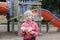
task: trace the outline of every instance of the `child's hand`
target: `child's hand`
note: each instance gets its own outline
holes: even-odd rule
[[[26,30],[26,28],[25,27],[21,27],[21,29],[24,33]]]
[[[31,27],[27,27],[26,29],[26,33],[28,33],[32,31],[32,28]]]
[[[36,32],[32,31],[29,33],[33,35],[33,34]]]

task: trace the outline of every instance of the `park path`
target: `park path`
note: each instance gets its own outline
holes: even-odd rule
[[[43,33],[36,38],[38,40],[60,40],[60,32],[55,31],[58,30],[54,27],[50,27],[48,34],[46,31],[46,27],[43,27],[46,25],[42,25],[44,26],[40,28],[42,28]],[[6,25],[0,25],[0,40],[23,40],[23,39],[20,35],[20,38],[17,33],[7,32],[7,28]],[[17,24],[15,27],[15,31],[19,30],[18,29]],[[10,27],[10,29],[11,29],[11,28]]]

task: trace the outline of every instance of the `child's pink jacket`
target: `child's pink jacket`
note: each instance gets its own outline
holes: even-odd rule
[[[22,27],[27,27],[25,28],[30,27],[31,27],[35,29],[36,30],[32,30],[36,33],[33,35],[32,35],[29,33],[27,34],[20,30],[20,34],[23,35],[24,39],[28,39],[29,38],[38,36],[39,32],[39,29],[37,23],[33,21],[29,22],[28,21],[24,22],[21,26]]]

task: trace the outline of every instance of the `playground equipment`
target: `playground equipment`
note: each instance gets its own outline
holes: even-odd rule
[[[13,18],[11,19],[8,18],[8,20],[13,20],[13,22],[12,23],[13,25],[12,26],[14,26],[14,20],[13,19],[17,18],[18,17],[18,15],[16,17],[14,17],[14,14],[15,12],[12,11],[18,11],[16,13],[20,13],[19,6],[20,5],[20,9],[22,6],[28,5],[29,6],[29,5],[31,6],[31,5],[35,5],[36,7],[37,5],[41,6],[41,3],[34,3],[32,2],[32,3],[28,3],[28,2],[21,2],[17,0],[17,2],[16,2],[16,0],[12,0],[12,2],[11,5],[14,5],[14,6],[11,6],[12,8],[11,8],[8,5],[9,2],[7,3],[7,2],[0,2],[0,12],[1,14],[8,14],[8,10],[10,10],[11,9],[12,10],[11,14],[12,13]],[[55,27],[57,27],[59,31],[60,30],[60,20],[49,11],[45,9],[42,9],[38,11],[39,12],[39,15],[37,15],[41,17],[42,16],[46,21],[49,21],[50,24],[54,25]],[[36,10],[34,10],[32,11],[35,15],[38,14]],[[8,21],[8,26],[9,26],[9,21]],[[9,31],[9,27],[8,27],[8,31]],[[17,3],[17,5],[15,5]],[[1,5],[3,5],[2,7]],[[14,29],[14,27],[12,29]],[[24,12],[26,11],[27,9]],[[18,4],[20,4],[18,5]],[[13,7],[15,7],[13,8]],[[14,8],[16,8],[14,9]],[[17,2],[18,2],[18,3]],[[29,8],[28,8],[29,9]],[[23,9],[24,10],[24,9]],[[21,12],[22,13],[22,12]],[[20,15],[19,16],[20,16]],[[19,19],[19,18],[18,18]],[[19,20],[18,20],[19,21]]]
[[[15,14],[19,12],[17,12],[18,10],[17,11],[18,8],[19,7],[14,7],[19,5],[17,4],[16,6],[15,4],[17,3],[18,0],[6,0],[6,2],[0,2],[0,14],[1,14],[5,15],[3,14],[7,15],[7,20],[11,19],[10,18],[10,17],[14,17],[14,10],[15,12]],[[9,33],[10,29],[10,21],[7,21],[7,30]],[[12,25],[11,23],[12,27],[12,30],[14,30],[13,26],[14,28],[14,20],[12,20]],[[16,8],[17,8],[16,11],[15,8]],[[15,1],[16,3],[14,3]],[[15,5],[15,6],[14,6],[12,5]],[[14,8],[14,9],[13,9],[13,8]]]
[[[0,2],[0,4],[2,4],[0,5],[0,9],[1,11],[0,11],[0,14],[6,14],[7,15],[7,20],[9,21],[7,23],[8,26],[7,26],[7,29],[9,33],[10,30],[9,28],[10,28],[10,21],[9,20],[12,20],[12,31],[14,31],[14,20],[13,19],[17,18],[18,17],[18,23],[19,25],[18,25],[19,27],[18,28],[20,28],[20,23],[19,23],[19,19],[21,18],[19,17],[20,16],[20,12],[23,13],[20,10],[21,9],[21,5],[23,7],[27,5],[27,6],[35,5],[35,6],[40,6],[41,7],[41,3],[39,3],[37,2],[37,3],[34,3],[31,0],[29,0],[29,3],[28,0],[26,0],[24,1],[22,0],[22,1],[19,1],[19,0],[7,0],[7,2]],[[26,9],[25,11],[30,8],[27,8],[25,7]],[[10,19],[10,16],[13,17]],[[1,6],[1,5],[5,5],[5,6]],[[40,16],[40,12],[39,12],[39,16]],[[35,0],[34,0],[35,1]],[[24,10],[24,9],[23,10]],[[39,10],[40,11],[40,10]]]

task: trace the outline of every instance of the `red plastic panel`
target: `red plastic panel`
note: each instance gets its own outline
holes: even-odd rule
[[[60,21],[57,19],[55,19],[55,20],[51,22],[51,24],[58,28],[60,31]]]
[[[8,12],[8,6],[7,2],[0,2],[0,14],[7,14]]]
[[[48,12],[44,10],[41,10],[41,13],[45,20],[48,21],[53,19],[55,17],[53,16]]]

